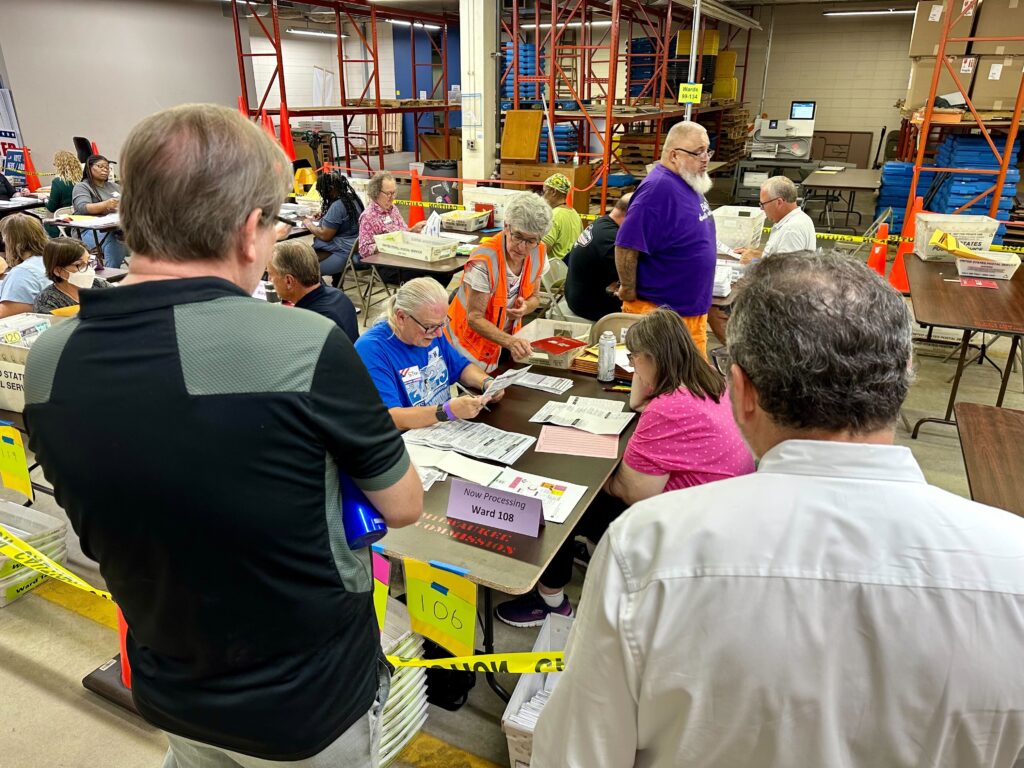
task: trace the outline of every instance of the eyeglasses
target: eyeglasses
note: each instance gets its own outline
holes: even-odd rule
[[[720,347],[710,352],[711,359],[717,371],[724,376],[728,376],[730,367],[732,362],[731,357],[726,347]]]
[[[84,263],[78,262],[73,263],[67,266],[66,269],[69,273],[73,271],[80,273],[84,273],[88,271],[92,265],[91,261],[93,257],[90,257],[90,260],[85,261]]]
[[[635,367],[634,364],[634,356],[632,352],[627,352],[626,354],[627,360],[628,362],[631,367]]]
[[[426,325],[417,319],[415,316],[408,312],[404,313],[413,320],[416,324],[420,326],[424,333],[428,335],[434,335],[436,332],[444,327],[444,323],[432,325]]]
[[[681,151],[698,159],[705,159],[710,160],[714,155],[714,150],[710,150],[710,149],[699,152],[692,151],[681,147],[676,147],[670,151]]]
[[[510,237],[515,241],[531,248],[536,247],[540,241],[540,238],[529,238],[515,231],[509,230]]]
[[[382,191],[382,195],[388,198],[394,198],[397,193],[397,189],[393,191]]]
[[[764,209],[766,205],[770,204],[770,203],[780,199],[779,197],[775,197],[763,202],[759,202],[759,207],[763,209]]]

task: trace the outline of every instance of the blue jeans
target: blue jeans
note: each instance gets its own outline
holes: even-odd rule
[[[91,248],[96,248],[102,239],[102,244],[104,266],[110,268],[120,268],[128,254],[127,248],[122,241],[117,238],[113,232],[101,233],[91,230],[82,230],[82,240]]]

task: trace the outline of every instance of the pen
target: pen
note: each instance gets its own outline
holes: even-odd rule
[[[469,396],[477,396],[472,393],[465,387],[459,382],[455,382],[455,385],[458,390]],[[489,411],[490,410],[485,404],[481,406],[485,410]]]
[[[607,386],[603,387],[603,391],[607,391],[627,393],[631,392],[631,387],[627,386],[619,385],[615,385],[613,386]]]

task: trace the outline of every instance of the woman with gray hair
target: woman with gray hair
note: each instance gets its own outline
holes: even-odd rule
[[[371,256],[376,250],[374,236],[382,234],[409,229],[394,203],[397,190],[396,179],[389,173],[382,171],[374,175],[369,181],[367,190],[370,201],[369,205],[360,215],[359,220],[358,251],[360,259]],[[426,222],[420,222],[410,229],[414,232],[421,231]]]
[[[401,285],[386,303],[386,317],[361,336],[355,346],[397,428],[402,430],[430,426],[438,422],[475,418],[486,402],[499,400],[503,392],[492,398],[468,394],[451,399],[450,386],[464,385],[483,392],[492,379],[486,372],[459,353],[442,334],[447,311],[447,296],[443,287],[432,278],[416,278]]]
[[[530,343],[515,336],[521,326],[523,318],[533,312],[539,304],[538,290],[541,276],[547,267],[546,247],[542,241],[552,223],[552,209],[539,197],[530,193],[522,193],[512,197],[505,207],[503,231],[497,236],[483,240],[471,255],[466,265],[462,284],[449,307],[445,334],[462,354],[475,360],[489,372],[497,367],[502,349],[507,349],[514,360],[526,360],[531,354]]]

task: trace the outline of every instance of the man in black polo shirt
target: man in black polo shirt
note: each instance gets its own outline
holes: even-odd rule
[[[313,248],[308,244],[295,241],[288,241],[277,244],[267,268],[268,275],[282,301],[288,301],[296,307],[309,310],[320,314],[336,323],[353,343],[359,338],[355,308],[351,300],[339,289],[325,285],[321,276],[319,260]]]
[[[631,192],[620,198],[609,213],[598,218],[582,232],[566,259],[568,270],[565,286],[565,295],[568,306],[575,315],[595,321],[608,314],[621,312],[621,299],[607,291],[608,286],[619,281],[614,256],[616,235],[628,209]]]
[[[389,686],[374,616],[368,552],[349,550],[342,525],[339,472],[353,477],[392,528],[414,523],[422,509],[422,490],[398,433],[350,342],[335,324],[311,312],[286,311],[250,297],[273,250],[276,218],[292,168],[274,142],[235,111],[211,105],[186,105],[151,115],[134,128],[123,149],[121,220],[133,256],[128,276],[116,290],[82,292],[80,314],[44,333],[30,354],[26,375],[26,413],[31,446],[88,555],[98,561],[106,584],[126,616],[134,702],[144,718],[167,732],[170,748],[164,767],[186,768],[246,765],[376,766],[378,716]],[[114,482],[97,482],[94,463],[81,460],[84,451],[114,459],[118,475]],[[116,408],[90,408],[88,391],[116,393]]]

